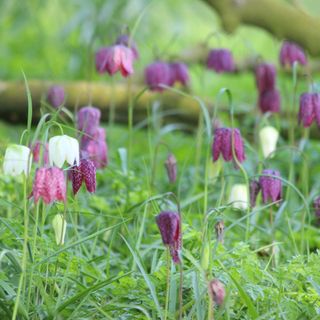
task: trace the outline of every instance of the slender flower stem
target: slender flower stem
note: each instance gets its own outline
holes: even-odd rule
[[[133,130],[133,108],[132,89],[132,81],[130,77],[128,80],[128,129],[129,133],[128,146],[128,164],[132,163],[131,162],[132,154],[132,150]]]
[[[170,287],[170,267],[171,263],[170,258],[170,254],[169,247],[167,247],[166,252],[167,261],[166,266],[166,294],[165,309],[164,320],[168,319],[167,318],[168,312],[169,299]]]
[[[274,236],[273,219],[273,210],[271,205],[269,208],[270,223],[271,237],[271,253],[272,265],[273,269],[275,266],[274,247],[273,245],[275,241]]]

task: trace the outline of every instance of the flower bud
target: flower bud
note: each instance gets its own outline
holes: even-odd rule
[[[223,284],[217,279],[212,279],[208,284],[208,291],[211,298],[213,302],[214,303],[220,306],[221,305],[223,304],[225,296],[225,289]]]
[[[259,94],[259,98],[258,103],[260,109],[262,113],[271,112],[276,113],[280,111],[280,108],[281,100],[279,91],[276,89],[271,89]]]
[[[213,69],[214,71],[218,73],[229,72],[233,72],[235,68],[233,59],[231,51],[227,49],[212,49],[214,50],[210,50],[207,61],[207,65],[208,69]]]
[[[145,82],[150,88],[151,89],[149,90],[162,92],[165,88],[164,88],[159,85],[163,85],[170,86],[172,85],[171,71],[169,65],[166,63],[161,61],[157,61],[147,66],[145,70]]]
[[[176,181],[177,173],[177,163],[176,159],[173,154],[170,153],[168,156],[166,161],[165,164],[167,170],[167,174],[168,176],[169,182],[173,183]]]
[[[262,128],[259,133],[261,147],[263,152],[264,158],[266,158],[272,154],[276,149],[277,141],[278,141],[279,133],[274,127],[270,126],[265,126],[267,127]]]
[[[101,114],[101,111],[97,108],[89,106],[88,107],[84,107],[79,110],[77,114],[77,128],[85,134],[92,136],[94,135],[97,130],[99,126]]]
[[[57,136],[50,138],[49,143],[49,159],[51,167],[54,163],[57,167],[61,168],[66,160],[69,165],[74,165],[75,163],[79,166],[79,144],[77,140],[73,138],[66,135],[60,135],[62,136]]]
[[[248,189],[246,185],[244,184],[235,184],[234,186],[233,184],[230,194],[229,201],[232,205],[232,207],[237,209],[244,210],[248,208]]]
[[[17,176],[23,173],[27,176],[30,172],[31,168],[32,160],[31,150],[27,147],[22,145],[12,144],[7,147],[4,158],[3,167],[4,174],[13,176]]]
[[[260,176],[259,183],[261,187],[262,195],[262,199],[264,204],[268,203],[269,199],[273,202],[281,200],[282,196],[282,181],[279,179],[275,177],[270,177],[269,175],[280,177],[280,172],[276,170],[273,170],[267,169],[262,172],[263,176]]]
[[[223,244],[224,242],[224,229],[225,227],[224,222],[225,221],[222,220],[218,221],[215,225],[215,230],[217,241]]]
[[[55,85],[57,86],[53,86],[48,89],[47,98],[48,101],[52,107],[57,108],[63,105],[65,99],[65,95],[64,88],[61,86]]]
[[[52,222],[52,226],[54,230],[55,236],[56,241],[57,245],[62,245],[64,244],[66,231],[67,223],[62,214],[56,214],[53,219]]]
[[[181,248],[181,242],[180,215],[175,212],[166,211],[162,211],[156,218],[156,222],[160,231],[162,238],[163,244],[169,247],[172,258],[174,263],[178,264],[180,261],[179,252]]]

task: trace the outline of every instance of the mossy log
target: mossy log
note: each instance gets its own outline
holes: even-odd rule
[[[311,55],[315,56],[320,55],[320,21],[319,17],[314,17],[297,7],[281,0],[202,0],[215,10],[221,18],[222,26],[226,32],[233,32],[242,24],[260,27],[273,35],[279,39],[284,39],[291,40],[299,44],[308,51]]]

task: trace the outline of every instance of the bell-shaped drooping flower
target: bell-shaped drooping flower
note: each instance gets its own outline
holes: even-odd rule
[[[165,162],[165,166],[166,168],[169,181],[169,182],[173,183],[176,181],[177,175],[177,163],[176,159],[173,154],[170,153],[168,156],[166,161]]]
[[[41,151],[42,153],[43,163],[44,165],[48,165],[49,163],[49,156],[48,143],[44,144],[40,141],[36,141],[32,147],[33,159],[33,160],[35,163],[39,163],[40,157]]]
[[[125,34],[123,34],[119,36],[116,41],[116,44],[124,45],[126,47],[130,48],[132,52],[133,58],[135,60],[139,59],[139,55],[136,44],[130,36],[131,35]]]
[[[92,138],[85,136],[82,137],[81,142],[81,154],[82,158],[86,159],[90,159],[94,164],[96,168],[104,168],[108,163],[108,149],[106,141],[106,136],[105,129],[99,127],[95,133]]]
[[[246,185],[244,184],[236,184],[232,186],[229,198],[229,203],[231,203],[233,208],[244,210],[248,208],[248,189]]]
[[[96,191],[96,168],[94,164],[91,160],[86,159],[82,159],[79,166],[73,166],[70,170],[70,176],[71,178],[73,191],[74,195],[76,195],[80,188],[84,180],[86,187],[86,188],[88,192],[93,193]]]
[[[250,183],[249,189],[250,195],[250,202],[251,208],[254,208],[256,204],[256,200],[258,195],[261,188],[259,182],[260,181],[255,180],[251,180]]]
[[[63,105],[63,104],[65,100],[65,92],[63,87],[62,86],[54,85],[56,86],[52,86],[48,89],[47,98],[48,101],[52,107],[57,108]]]
[[[145,80],[146,86],[147,84],[150,89],[150,90],[162,92],[165,88],[161,87],[161,85],[171,86],[172,84],[171,72],[169,64],[161,61],[157,61],[147,66],[145,70]]]
[[[50,165],[55,165],[60,168],[62,167],[65,161],[70,165],[74,165],[75,162],[79,166],[79,144],[77,140],[73,138],[66,135],[62,135],[58,136],[55,136],[49,139],[49,159]]]
[[[298,45],[292,42],[284,41],[281,48],[280,53],[280,57],[279,55],[281,65],[285,67],[286,66],[293,66],[293,65],[296,60],[299,64],[303,65],[307,65],[307,59],[303,49]]]
[[[27,176],[31,169],[32,159],[31,150],[27,147],[22,145],[12,144],[7,147],[4,158],[3,166],[3,170],[5,174],[13,176],[17,176],[23,173]]]
[[[98,50],[96,54],[96,68],[99,73],[103,73],[107,72],[110,75],[112,75],[119,71],[121,72],[122,76],[126,77],[134,73],[133,66],[133,55],[131,49],[123,45],[114,45],[109,47],[105,47]]]
[[[169,247],[173,262],[177,264],[181,262],[179,252],[181,249],[181,225],[180,216],[177,212],[163,211],[156,218],[156,222],[160,231],[162,238],[163,244]]]
[[[281,200],[282,196],[282,181],[276,177],[281,177],[280,176],[280,172],[276,170],[273,170],[267,169],[262,171],[262,176],[260,176],[259,182],[261,189],[262,195],[262,199],[264,204],[268,203],[270,201],[275,202]],[[277,176],[273,177],[271,176]]]
[[[171,81],[170,81],[172,85],[177,82],[182,84],[183,86],[187,86],[189,83],[190,79],[189,75],[189,71],[187,65],[183,63],[179,62],[174,62],[169,65],[170,67],[171,77]]]
[[[223,304],[225,297],[225,289],[223,284],[217,279],[212,279],[208,284],[208,291],[211,298],[214,304],[216,304],[219,306]]]
[[[65,202],[66,198],[66,186],[65,179],[63,171],[59,168],[55,167],[48,168],[41,168],[37,169],[34,180],[32,194],[34,198],[36,204],[41,197],[45,203],[48,204],[52,203],[54,201],[60,201]]]
[[[213,161],[217,161],[221,153],[226,162],[234,160],[232,146],[232,141],[234,144],[234,152],[237,159],[241,164],[245,159],[245,155],[244,146],[241,135],[239,129],[235,128],[234,129],[228,128],[216,128],[214,134],[214,139],[212,147]]]
[[[317,123],[320,127],[320,94],[318,93],[303,93],[300,97],[300,106],[299,110],[298,119],[299,124],[302,123],[304,127],[310,127],[315,119]]]
[[[279,91],[276,89],[273,89],[269,90],[259,94],[259,98],[258,103],[260,109],[262,113],[271,112],[276,113],[280,111],[280,108],[281,100]]]
[[[101,114],[101,111],[97,108],[91,106],[87,106],[80,109],[77,114],[77,126],[78,130],[88,135],[93,136],[96,132],[99,126]]]
[[[207,61],[207,65],[208,69],[213,69],[214,71],[218,73],[229,72],[233,72],[235,68],[233,57],[231,51],[227,49],[212,49],[214,50],[210,50]]]
[[[55,236],[55,238],[57,245],[62,245],[64,244],[66,231],[67,223],[62,214],[56,214],[53,219],[52,222],[52,226],[54,230]]]
[[[277,143],[279,137],[279,133],[274,127],[270,126],[265,126],[267,127],[262,128],[259,133],[260,142],[262,149],[264,157],[265,158],[266,158],[275,152]]]
[[[276,80],[276,70],[274,65],[272,64],[266,63],[262,63],[257,66],[255,70],[256,84],[259,92],[262,93],[266,91],[274,89]]]

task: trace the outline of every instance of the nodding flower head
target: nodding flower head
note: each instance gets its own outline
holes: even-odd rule
[[[43,144],[41,141],[36,141],[32,147],[31,147],[33,155],[33,161],[36,163],[38,163],[40,159],[40,152],[42,148],[43,165],[47,165],[49,164],[49,156],[48,143]]]
[[[229,201],[232,205],[232,207],[237,209],[244,210],[248,208],[248,189],[246,184],[236,184],[232,186],[229,198]]]
[[[165,165],[167,170],[167,174],[168,176],[169,182],[173,183],[176,181],[177,173],[177,163],[176,159],[173,154],[170,153],[168,156],[166,162],[165,160]]]
[[[56,86],[52,86],[48,89],[47,98],[47,99],[51,106],[52,106],[55,108],[62,106],[65,100],[65,94],[64,89],[62,86],[54,85]]]
[[[174,62],[169,65],[170,69],[171,77],[171,81],[172,85],[177,82],[181,83],[183,86],[187,86],[189,83],[190,79],[189,75],[189,71],[187,65],[183,63],[179,62]]]
[[[262,172],[263,176],[260,176],[259,182],[261,189],[262,195],[262,199],[264,204],[268,203],[271,200],[273,203],[282,199],[282,181],[276,177],[281,177],[280,176],[280,171],[267,169]]]
[[[303,65],[307,65],[307,59],[304,50],[298,45],[292,42],[286,41],[284,41],[281,48],[279,57],[281,65],[285,67],[286,66],[293,66],[293,65],[296,60],[299,64]]]
[[[48,168],[41,168],[37,169],[33,185],[32,195],[36,204],[41,197],[45,203],[48,204],[52,203],[54,201],[66,201],[66,186],[65,181],[64,174],[62,170],[56,167],[52,167]]]
[[[250,183],[249,189],[250,195],[250,202],[251,208],[254,208],[256,204],[256,200],[260,190],[261,189],[259,181],[255,180],[251,180]]]
[[[235,67],[231,51],[227,49],[214,49],[209,52],[209,53],[207,61],[207,65],[208,69],[212,69],[216,72],[218,73],[229,72],[233,72],[235,68]]]
[[[133,59],[135,60],[139,59],[139,55],[136,44],[130,36],[131,35],[125,34],[123,34],[119,36],[116,41],[116,44],[123,45],[126,47],[127,47],[132,51]]]
[[[245,155],[244,146],[241,135],[240,130],[236,128],[233,129],[229,128],[216,128],[214,134],[214,139],[212,147],[213,161],[217,161],[221,153],[226,163],[232,160],[236,161],[233,156],[232,141],[234,145],[234,153],[238,161],[241,163],[245,160]]]
[[[181,260],[180,259],[179,252],[181,249],[181,226],[180,215],[176,212],[166,211],[162,211],[156,218],[156,222],[160,231],[162,238],[163,244],[169,247],[172,258],[174,263],[178,264]]]
[[[263,113],[269,112],[276,113],[280,111],[280,108],[281,100],[279,91],[276,89],[271,89],[259,94],[259,97],[258,104],[261,111]]]
[[[259,132],[260,143],[261,145],[264,157],[265,158],[273,154],[273,153],[276,149],[277,142],[279,137],[279,133],[274,127],[270,126],[267,126],[262,128]]]
[[[66,229],[67,227],[67,223],[62,214],[56,214],[52,221],[52,226],[54,230],[55,236],[56,241],[57,245],[63,245],[65,240]]]
[[[145,83],[149,86],[150,90],[162,92],[165,88],[161,87],[161,85],[171,86],[172,84],[171,72],[169,64],[165,62],[159,61],[157,61],[147,66],[145,70]]]
[[[77,114],[77,128],[85,134],[92,136],[94,135],[97,130],[99,126],[100,121],[101,113],[99,109],[91,106],[87,106],[80,109]]]
[[[98,50],[96,54],[96,68],[99,73],[103,73],[107,72],[111,76],[115,74],[116,72],[121,71],[122,76],[126,77],[134,73],[133,66],[133,57],[132,50],[123,45],[114,45],[109,47],[105,47]]]
[[[320,126],[320,94],[318,93],[303,93],[300,97],[300,106],[299,110],[298,119],[299,124],[302,123],[304,127],[310,127],[314,120],[317,122],[318,126]]]
[[[82,159],[79,166],[73,166],[70,170],[70,176],[71,178],[73,191],[74,195],[76,195],[80,188],[83,182],[84,181],[88,192],[92,193],[96,191],[96,168],[94,164],[91,160],[86,159]]]
[[[261,93],[270,90],[274,89],[276,80],[276,70],[274,65],[272,64],[264,63],[258,65],[255,70],[256,84],[259,92]]]
[[[213,302],[219,306],[223,304],[225,297],[225,289],[223,284],[217,279],[212,279],[208,284],[208,288],[209,294]]]

